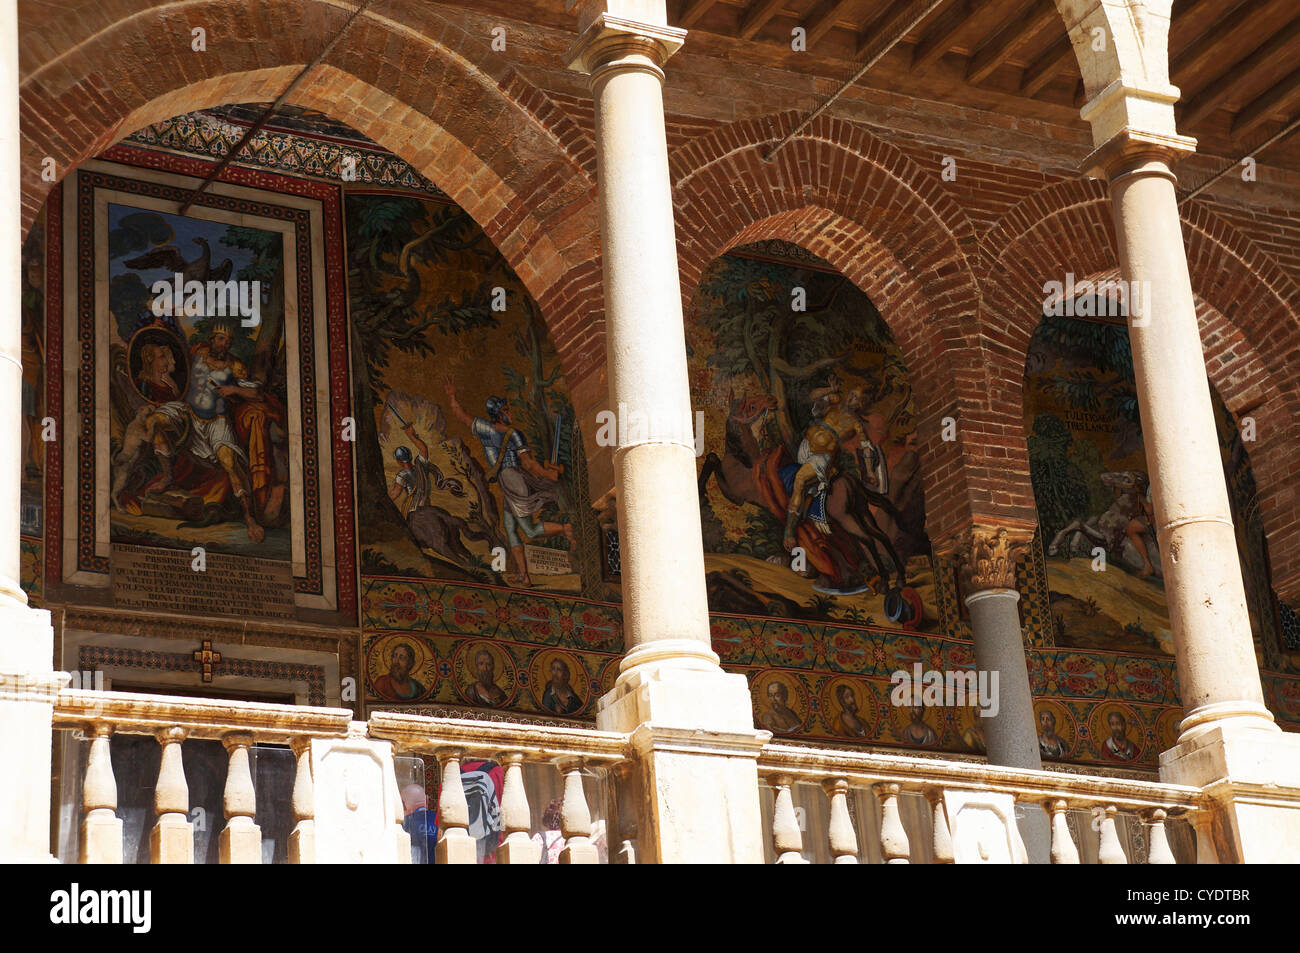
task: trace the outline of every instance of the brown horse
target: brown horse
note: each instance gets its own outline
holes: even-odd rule
[[[888,581],[892,568],[882,559],[881,548],[889,556],[899,589],[904,586],[903,564],[889,535],[882,530],[870,508],[876,505],[898,523],[902,516],[889,498],[868,488],[854,474],[841,472],[831,479],[826,492],[826,515],[835,545],[827,547],[841,583],[837,588],[825,576],[817,581],[822,588],[846,590],[855,587],[852,582],[860,577],[856,557],[865,554],[870,557],[881,579]],[[729,399],[724,455],[707,454],[698,481],[700,499],[705,497],[709,480],[715,477],[722,494],[736,505],[755,504],[763,507],[783,522],[786,515],[771,504],[760,489],[758,472],[775,454],[794,462],[784,447],[765,447],[761,437],[776,406],[775,397],[765,394],[738,399],[732,394]]]

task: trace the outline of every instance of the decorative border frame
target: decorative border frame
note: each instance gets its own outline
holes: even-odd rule
[[[299,351],[302,395],[317,393],[316,347],[327,347],[330,434],[338,435],[351,409],[340,190],[333,185],[229,166],[216,181],[314,200],[320,207],[319,239],[324,265],[324,322],[326,342],[317,342],[310,218],[308,211],[253,199],[207,192],[195,204],[208,208],[248,212],[292,222],[297,232],[297,279],[299,295]],[[141,181],[100,169],[78,169],[76,205],[78,260],[74,275],[64,274],[68,293],[76,297],[79,353],[78,402],[82,429],[77,438],[78,490],[76,505],[76,572],[107,573],[107,559],[94,553],[95,506],[94,501],[94,331],[93,294],[94,273],[81,251],[94,243],[88,199],[96,186],[169,199],[183,198],[188,189]],[[356,582],[353,451],[347,441],[333,439],[331,462],[335,600],[331,608],[355,618]],[[305,576],[295,576],[295,591],[328,599],[323,558],[320,489],[315,478],[325,450],[319,447],[317,402],[303,399],[301,409],[305,479],[303,500]],[[203,179],[212,171],[211,163],[119,145],[102,154],[101,161]],[[49,413],[59,419],[66,414],[61,389],[63,366],[50,371]],[[63,518],[63,479],[47,479],[47,508]],[[61,546],[47,559],[50,574],[66,572]],[[64,528],[49,527],[46,537],[62,538]],[[51,324],[61,324],[62,315],[50,310]],[[61,459],[54,467],[62,475]]]

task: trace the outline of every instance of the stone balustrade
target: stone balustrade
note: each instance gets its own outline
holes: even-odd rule
[[[311,761],[311,739],[346,739],[353,730],[350,710],[126,693],[62,689],[53,712],[54,728],[79,730],[90,742],[83,785],[84,820],[81,827],[80,862],[118,864],[123,862],[122,822],[116,815],[118,792],[110,755],[110,739],[114,734],[155,736],[161,748],[161,762],[154,793],[155,823],[149,835],[151,863],[194,863],[194,836],[188,785],[182,765],[181,748],[186,739],[220,740],[229,758],[223,801],[226,824],[220,834],[220,863],[262,863],[261,833],[254,821],[255,795],[249,757],[253,744],[288,745],[298,761],[292,800],[296,824],[290,838],[290,859],[296,863],[314,863],[315,802]]]
[[[217,855],[221,863],[262,863],[263,856],[250,754],[256,745],[288,747],[276,754],[293,760],[288,862],[410,862],[412,848],[393,758],[419,758],[436,765],[439,787],[435,863],[476,863],[485,860],[461,770],[468,761],[489,762],[502,768],[495,863],[537,864],[549,849],[557,863],[599,863],[598,841],[615,846],[615,860],[633,863],[641,796],[632,735],[574,727],[436,718],[380,711],[363,723],[341,709],[62,689],[53,713],[56,728],[78,731],[88,741],[81,798],[79,859],[83,863],[123,863],[123,830],[110,747],[114,735],[152,736],[160,749],[147,854],[152,863],[195,863],[190,794],[180,750],[188,739],[220,742],[227,758]],[[777,863],[1026,862],[1022,831],[1027,808],[1049,830],[1053,863],[1174,863],[1167,824],[1189,822],[1196,835],[1184,831],[1183,858],[1214,863],[1208,804],[1196,788],[1140,780],[999,767],[977,762],[799,746],[767,742],[758,755],[758,774],[769,805],[771,858]]]
[[[837,864],[878,860],[887,863],[931,862],[935,863],[1028,862],[1017,818],[1041,809],[1050,823],[1051,862],[1078,865],[1082,855],[1070,822],[1071,813],[1097,836],[1088,853],[1100,863],[1130,863],[1117,827],[1121,818],[1140,825],[1136,838],[1148,864],[1176,863],[1166,827],[1170,819],[1186,819],[1196,831],[1195,860],[1215,863],[1212,841],[1208,835],[1209,806],[1199,789],[1171,784],[1052,771],[1021,770],[971,762],[768,743],[759,757],[759,773],[773,791],[769,825],[774,863],[809,863],[809,854]],[[796,790],[808,793],[812,810],[796,808]],[[903,798],[913,799],[910,812],[903,809]],[[814,813],[822,823],[807,823]]]
[[[503,836],[496,853],[496,863],[538,864],[544,847],[533,836],[532,812],[524,782],[524,764],[553,764],[563,777],[560,833],[564,844],[557,861],[563,864],[598,863],[598,855],[593,839],[592,814],[582,777],[593,770],[610,769],[624,763],[628,740],[623,734],[559,726],[546,726],[431,718],[401,713],[375,712],[369,722],[369,736],[391,741],[397,750],[435,759],[442,770],[438,807],[439,835],[436,851],[436,863],[477,863],[476,844],[469,831],[469,808],[462,785],[461,763],[472,756],[492,760],[504,765],[504,784],[500,799]]]

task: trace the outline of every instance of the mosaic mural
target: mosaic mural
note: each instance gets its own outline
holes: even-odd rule
[[[706,272],[693,299],[687,329],[694,406],[727,410],[705,414],[699,484],[710,606],[718,611],[896,626],[909,631],[933,631],[938,618],[910,384],[905,367],[884,318],[853,284],[818,259],[795,263],[744,250],[719,258]]]
[[[585,593],[601,585],[595,519],[586,493],[584,457],[564,379],[538,308],[474,221],[456,205],[389,194],[350,193],[347,198],[350,299],[361,480],[360,519],[363,571],[369,576],[409,576],[490,583],[526,590]]]
[[[70,332],[65,347],[50,347],[47,396],[69,439],[51,446],[50,467],[62,475],[49,483],[46,512],[74,522],[64,549],[60,533],[47,533],[47,573],[57,582],[111,588],[118,606],[151,609],[160,585],[187,595],[166,600],[166,609],[290,618],[299,610],[351,613],[355,607],[350,443],[336,437],[349,410],[338,192],[320,184],[231,168],[181,216],[174,213],[211,165],[119,145],[69,178],[68,211],[77,221],[61,265],[78,276],[58,324]],[[66,397],[58,386],[66,362],[75,373],[76,389]],[[197,549],[213,572],[189,564]]]
[[[280,234],[255,228],[112,203],[108,204],[109,307],[114,335],[109,346],[112,460],[111,464],[112,541],[144,545],[191,546],[289,560],[289,457],[284,328],[283,242]],[[235,281],[243,293],[238,302],[221,301],[223,316],[199,297],[182,302],[170,289],[177,274],[185,284]],[[154,283],[166,289],[166,306],[160,308]]]
[[[1148,464],[1144,449],[1127,328],[1120,319],[1045,316],[1030,343],[1025,374],[1025,418],[1032,479],[1046,559],[1053,641],[1058,646],[1119,650],[1172,656],[1173,650],[1161,557],[1157,546]],[[1253,631],[1258,640],[1278,645],[1277,609],[1268,581],[1265,543],[1254,500],[1255,488],[1246,448],[1233,417],[1212,392],[1225,475],[1230,490]]]

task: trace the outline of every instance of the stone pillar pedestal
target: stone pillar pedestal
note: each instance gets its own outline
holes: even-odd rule
[[[316,862],[324,864],[347,863],[410,864],[410,837],[402,828],[403,816],[401,799],[394,770],[391,742],[365,738],[365,723],[354,722],[347,738],[316,738],[311,740],[313,812],[313,837]]]
[[[572,68],[590,75],[594,100],[610,399],[619,433],[614,460],[622,566],[624,629],[628,650],[614,689],[598,704],[598,726],[609,731],[634,732],[643,796],[639,820],[639,862],[762,862],[762,852],[756,754],[768,735],[754,729],[748,685],[742,676],[724,674],[711,647],[696,477],[695,451],[662,98],[663,64],[682,43],[686,32],[668,26],[663,0],[581,0],[577,5],[579,40],[567,57]]]

